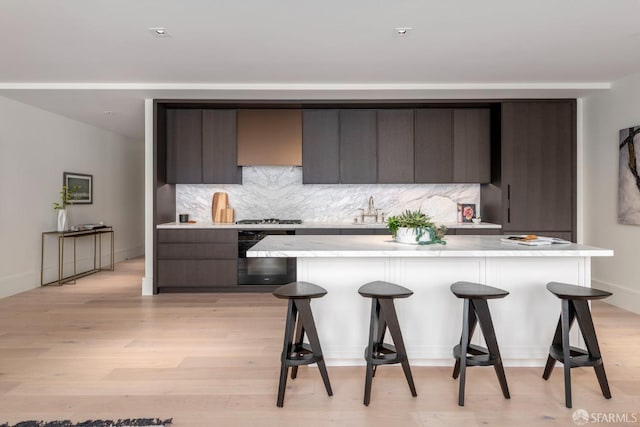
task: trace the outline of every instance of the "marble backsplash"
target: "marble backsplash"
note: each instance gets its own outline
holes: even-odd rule
[[[302,185],[302,167],[261,167],[243,167],[243,184],[176,184],[176,214],[187,213],[194,221],[212,223],[211,211],[212,199],[214,192],[224,192],[228,193],[230,207],[235,208],[235,220],[262,218],[301,219],[306,222],[352,222],[359,213],[359,208],[367,208],[370,195],[374,197],[374,204],[386,217],[400,213],[406,209],[421,209],[439,223],[457,222],[457,203],[475,203],[479,209],[480,195],[480,184],[344,184]],[[373,218],[367,218],[367,222],[374,222]]]

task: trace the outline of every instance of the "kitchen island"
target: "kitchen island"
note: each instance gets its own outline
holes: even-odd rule
[[[297,257],[297,280],[313,282],[327,289],[329,294],[311,302],[326,361],[331,365],[351,365],[364,364],[363,353],[367,342],[370,311],[370,300],[360,296],[357,291],[362,284],[379,279],[399,284],[413,290],[413,297],[395,301],[410,361],[414,365],[453,365],[452,348],[460,339],[463,303],[450,292],[450,285],[457,281],[477,282],[501,288],[511,292],[505,299],[489,302],[495,328],[503,359],[506,366],[544,366],[560,311],[560,301],[546,290],[546,283],[554,281],[591,286],[591,256],[613,256],[614,251],[575,244],[557,244],[545,246],[525,246],[501,241],[501,236],[447,236],[445,245],[409,245],[397,243],[388,236],[269,236],[247,251],[247,257]],[[580,344],[579,332],[575,329],[571,343]],[[481,338],[477,334],[473,342],[481,344]]]

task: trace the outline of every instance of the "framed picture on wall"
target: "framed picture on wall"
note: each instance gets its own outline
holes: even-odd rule
[[[93,177],[92,175],[83,174],[68,172],[64,172],[63,177],[63,184],[69,189],[75,188],[78,190],[74,192],[73,199],[73,204],[93,204],[93,187],[92,183]]]

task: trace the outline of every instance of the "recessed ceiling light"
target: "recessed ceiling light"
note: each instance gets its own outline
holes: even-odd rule
[[[407,36],[412,30],[412,28],[410,27],[397,27],[396,29],[395,27],[394,34],[396,36]]]
[[[165,28],[159,27],[155,27],[157,28],[150,28],[148,29],[154,36],[159,37],[168,37],[169,35]]]

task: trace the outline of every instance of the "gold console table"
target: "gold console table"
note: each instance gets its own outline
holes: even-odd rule
[[[45,286],[54,284],[59,286],[68,283],[75,283],[75,279],[101,271],[114,271],[114,232],[112,226],[106,226],[98,228],[59,232],[55,231],[43,232],[42,237],[41,266],[41,286]],[[45,240],[46,237],[58,237],[58,279],[44,284],[44,272]],[[77,260],[76,239],[82,237],[90,237],[93,236],[94,242],[94,251],[93,268],[89,270],[77,273]],[[64,277],[64,244],[66,239],[73,239],[73,274],[69,276]],[[110,238],[110,266],[102,268],[102,235],[108,234]]]

